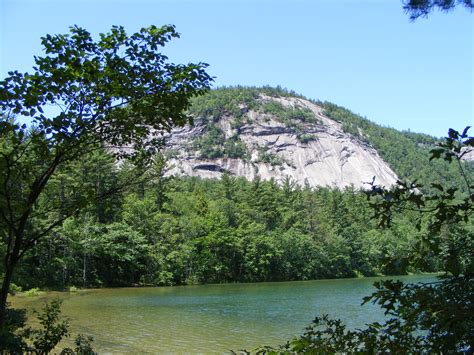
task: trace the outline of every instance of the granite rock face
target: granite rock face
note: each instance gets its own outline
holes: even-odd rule
[[[264,180],[274,179],[279,182],[288,177],[300,185],[323,186],[343,188],[352,185],[356,188],[368,188],[367,182],[371,182],[374,177],[377,184],[387,186],[393,185],[397,180],[397,176],[374,148],[370,146],[361,139],[343,131],[341,124],[326,117],[321,107],[309,101],[300,98],[284,97],[270,97],[260,94],[259,101],[263,103],[274,101],[285,107],[303,109],[314,114],[312,122],[299,122],[296,128],[274,115],[258,110],[250,110],[243,107],[242,125],[235,129],[235,117],[224,115],[213,122],[226,139],[238,137],[247,149],[246,158],[219,157],[214,159],[204,158],[192,143],[197,138],[206,133],[206,122],[198,117],[193,125],[174,129],[166,138],[166,151],[168,155],[168,175],[178,175],[199,176],[205,178],[218,178],[226,171],[235,176],[242,176],[250,180],[254,179],[257,175]],[[271,161],[261,159],[263,151],[267,157],[272,157]],[[302,135],[307,138],[302,140]]]

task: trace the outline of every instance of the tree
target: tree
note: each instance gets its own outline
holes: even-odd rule
[[[447,12],[453,9],[457,5],[466,7],[468,9],[472,10],[474,7],[474,3],[470,0],[409,0],[407,1],[405,0],[403,8],[409,15],[412,21],[420,17],[427,17],[430,12],[434,9],[436,9]]]
[[[133,158],[155,151],[161,134],[175,125],[182,125],[189,121],[185,111],[189,106],[191,98],[208,90],[212,79],[205,71],[207,65],[203,63],[182,65],[168,62],[168,58],[157,50],[174,38],[180,37],[173,26],[151,26],[129,36],[122,27],[113,26],[109,33],[103,34],[96,41],[85,29],[75,26],[65,35],[46,35],[42,40],[45,56],[36,58],[32,74],[13,71],[0,84],[0,110],[3,114],[0,125],[0,234],[5,245],[3,285],[0,294],[0,328],[4,326],[7,295],[15,267],[25,253],[69,216],[89,202],[91,196],[81,195],[76,188],[63,187],[61,194],[48,194],[49,183],[59,168],[77,160],[98,148],[109,147],[119,158]],[[102,191],[98,198],[104,198],[117,191]],[[29,122],[21,125],[14,120],[18,115]]]

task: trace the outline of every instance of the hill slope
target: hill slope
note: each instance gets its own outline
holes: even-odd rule
[[[397,176],[372,146],[351,133],[344,132],[342,124],[327,117],[323,112],[323,108],[303,98],[286,96],[271,96],[263,92],[254,93],[250,90],[253,95],[252,100],[234,99],[237,110],[228,109],[216,110],[216,105],[207,96],[195,105],[207,106],[200,113],[195,106],[195,125],[173,130],[167,141],[167,149],[170,156],[170,174],[207,177],[219,177],[226,171],[233,175],[246,177],[250,181],[258,175],[265,180],[273,178],[278,181],[290,178],[301,185],[340,187],[352,185],[360,189],[375,176],[377,184],[390,185],[395,183]],[[227,89],[222,89],[209,95],[220,95]]]
[[[289,177],[301,185],[339,187],[353,185],[358,188],[363,188],[375,177],[376,183],[387,186],[395,183],[398,178],[414,179],[427,184],[435,178],[456,182],[459,177],[450,166],[441,161],[428,163],[429,151],[438,140],[428,135],[398,131],[394,129],[380,126],[339,106],[327,102],[313,101],[279,88],[256,88],[234,87],[218,89],[194,100],[190,113],[194,120],[193,125],[175,129],[166,138],[166,150],[170,165],[169,174],[218,178],[226,171],[232,175],[243,176],[250,180],[258,176],[265,180],[273,178],[280,182]],[[472,164],[465,167],[472,174]]]

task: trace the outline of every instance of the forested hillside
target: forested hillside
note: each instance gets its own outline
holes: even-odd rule
[[[55,174],[43,198],[63,204],[79,193],[92,198],[95,202],[68,219],[26,254],[16,273],[14,282],[24,288],[37,287],[157,285],[294,280],[348,277],[438,270],[439,260],[424,254],[424,266],[409,266],[409,259],[420,255],[419,234],[414,222],[418,215],[408,210],[395,215],[393,229],[380,230],[372,218],[373,212],[368,205],[366,194],[350,186],[344,189],[311,186],[298,184],[290,178],[265,181],[257,177],[250,181],[224,172],[219,180],[170,175],[170,150],[156,156],[151,164],[141,166],[141,177],[124,190],[123,186],[138,169],[127,163],[117,165],[107,149],[97,149],[81,161],[66,165]],[[444,183],[456,184],[458,177],[445,162],[428,162],[428,152],[438,140],[432,137],[381,127],[336,105],[324,102],[314,102],[324,108],[324,113],[366,144],[375,147],[401,178],[416,179],[425,184],[441,179]],[[214,125],[220,118],[231,113],[238,119],[247,109],[257,107],[259,95],[286,97],[298,95],[278,88],[224,88],[195,99],[190,114],[197,120],[207,120],[206,131],[195,142],[203,154],[246,157],[244,148],[239,145],[238,134],[232,142],[222,140]],[[297,120],[310,120],[315,118],[304,110],[289,109],[278,105],[267,105],[262,109],[275,111],[290,126]],[[111,198],[102,199],[102,191],[115,191]],[[466,174],[472,174],[472,162],[465,166]]]
[[[428,190],[430,187],[430,183],[436,181],[448,182],[455,186],[463,186],[462,179],[457,167],[442,160],[430,160],[430,152],[441,139],[424,134],[405,131],[401,132],[389,127],[383,127],[372,122],[367,119],[355,114],[344,108],[328,102],[323,102],[322,104],[328,117],[342,123],[344,129],[374,146],[381,155],[388,163],[401,179],[406,179],[412,181],[416,180]],[[467,174],[474,177],[474,162],[465,162],[465,169]],[[457,127],[461,130],[465,127]]]

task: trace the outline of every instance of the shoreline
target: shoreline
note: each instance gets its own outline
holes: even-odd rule
[[[272,284],[299,283],[315,282],[338,281],[349,281],[375,279],[392,279],[401,277],[420,276],[440,276],[446,273],[442,272],[424,272],[422,273],[411,273],[403,275],[383,275],[367,276],[344,278],[332,278],[322,279],[300,280],[270,281],[248,282],[232,282],[218,283],[196,284],[166,285],[143,285],[121,286],[92,287],[82,288],[71,286],[75,290],[65,289],[56,289],[52,288],[38,289],[38,294],[30,295],[25,295],[30,290],[19,292],[13,295],[9,294],[9,300],[14,298],[25,299],[32,299],[44,297],[56,293],[60,295],[71,295],[102,290],[154,289],[181,288],[216,286],[247,285]]]

